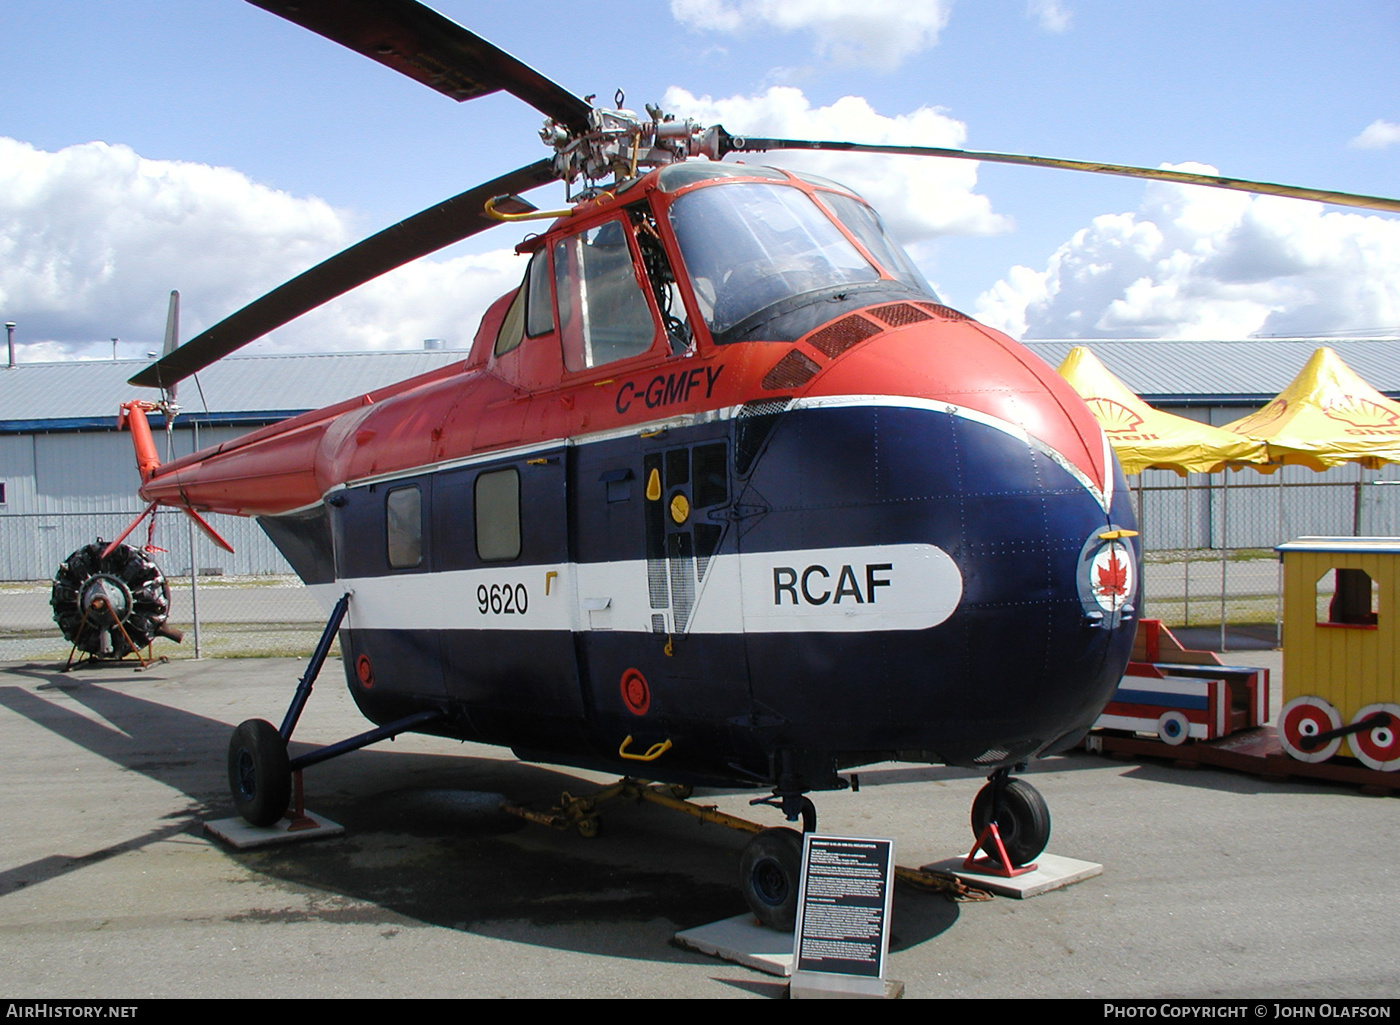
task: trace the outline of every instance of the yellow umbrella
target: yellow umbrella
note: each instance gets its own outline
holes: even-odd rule
[[[1126,474],[1135,474],[1146,468],[1167,468],[1183,474],[1190,472],[1213,472],[1232,462],[1264,463],[1268,457],[1263,444],[1223,429],[1157,410],[1141,400],[1116,377],[1085,346],[1074,347],[1057,370],[1083,398],[1102,427]]]
[[[1350,461],[1377,470],[1384,462],[1400,462],[1400,404],[1383,396],[1355,373],[1331,348],[1319,348],[1290,385],[1263,408],[1226,426],[1230,430],[1266,443],[1273,464],[1302,464],[1319,471]]]

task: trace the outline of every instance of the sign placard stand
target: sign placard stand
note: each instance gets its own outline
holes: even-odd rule
[[[794,943],[794,968],[789,991],[792,998],[879,998],[903,996],[903,984],[883,978],[888,951],[894,867],[893,840],[810,835],[804,835],[804,851]]]

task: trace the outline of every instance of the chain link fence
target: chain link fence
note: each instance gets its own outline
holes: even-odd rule
[[[157,637],[153,653],[171,658],[290,656],[310,655],[327,615],[310,596],[275,547],[251,520],[219,516],[214,526],[236,550],[230,554],[215,546],[175,509],[156,513],[154,531],[145,522],[125,540],[134,548],[149,547],[149,553],[165,575],[172,596],[168,624],[185,632],[182,644]],[[54,623],[50,599],[52,576],[70,553],[98,540],[119,537],[140,511],[6,515],[0,523],[0,563],[8,567],[7,575],[25,578],[0,583],[0,661],[43,661],[67,659],[71,648]]]
[[[1158,618],[1169,626],[1220,627],[1221,649],[1225,648],[1225,626],[1257,627],[1256,634],[1281,637],[1282,576],[1274,545],[1302,536],[1400,536],[1400,468],[1388,467],[1382,472],[1367,471],[1354,464],[1319,474],[1301,467],[1287,467],[1267,476],[1252,470],[1181,478],[1169,471],[1144,471],[1132,484],[1143,543],[1143,615]]]

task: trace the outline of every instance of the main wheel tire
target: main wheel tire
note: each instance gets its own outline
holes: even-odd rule
[[[269,826],[280,820],[286,813],[291,797],[291,776],[286,745],[276,728],[264,720],[248,720],[239,725],[232,736],[228,751],[228,773],[230,789],[234,803],[240,815],[253,826]]]
[[[801,834],[789,828],[770,828],[756,834],[742,852],[740,864],[740,887],[752,912],[763,925],[781,931],[792,931],[795,925],[801,873],[803,842]]]
[[[1051,825],[1048,807],[1040,793],[1030,784],[1020,779],[1010,779],[1006,783],[1001,795],[1001,812],[997,819],[998,831],[1007,854],[1016,868],[1032,861],[1043,852],[1049,840]],[[971,822],[975,837],[980,837],[992,820],[995,783],[989,783],[976,795],[971,812]],[[995,844],[990,838],[982,846],[983,852],[995,859],[1001,859]]]

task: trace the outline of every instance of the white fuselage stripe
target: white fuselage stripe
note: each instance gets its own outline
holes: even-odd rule
[[[345,625],[348,629],[526,631],[606,630],[684,634],[825,633],[920,630],[938,625],[951,616],[962,598],[962,576],[952,558],[935,546],[919,543],[719,555],[704,561],[703,576],[694,558],[660,560],[649,575],[648,560],[516,566],[355,578],[308,587],[328,611],[345,591],[353,592]]]

